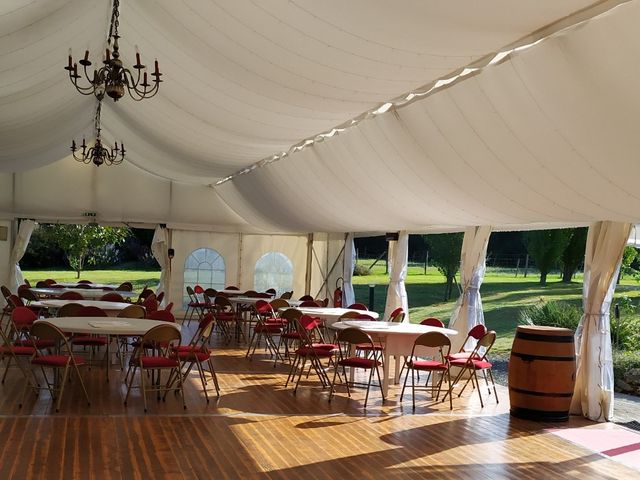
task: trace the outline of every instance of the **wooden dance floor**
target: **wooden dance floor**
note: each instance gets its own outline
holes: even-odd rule
[[[301,384],[297,395],[284,386],[288,368],[268,361],[266,355],[259,355],[251,362],[244,359],[244,348],[220,348],[214,353],[222,394],[217,400],[210,382],[211,403],[206,405],[196,373],[192,375],[184,389],[188,408],[184,412],[179,398],[171,393],[165,403],[150,396],[149,412],[144,414],[140,391],[133,391],[127,407],[123,405],[125,391],[122,372],[114,365],[109,384],[101,368],[83,371],[92,402],[88,407],[76,382],[69,384],[59,414],[54,411],[48,392],[29,396],[22,410],[18,408],[22,385],[20,372],[13,368],[0,391],[0,479],[143,479],[276,478],[288,479],[361,478],[443,478],[496,479],[587,478],[612,479],[640,478],[640,472],[561,438],[549,429],[585,426],[591,423],[576,417],[567,424],[542,424],[511,418],[508,413],[508,395],[505,388],[498,388],[500,404],[484,390],[485,408],[481,408],[475,391],[467,389],[461,398],[454,397],[454,409],[451,413],[446,402],[434,405],[425,393],[421,393],[413,414],[410,394],[399,404],[400,389],[392,386],[389,399],[383,407],[378,389],[373,389],[366,412],[362,411],[363,391],[357,389],[349,400],[343,388],[329,405],[327,393],[313,376]]]

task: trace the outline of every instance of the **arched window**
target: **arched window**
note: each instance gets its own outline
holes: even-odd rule
[[[193,286],[197,284],[205,288],[223,289],[225,285],[225,263],[223,257],[215,250],[207,248],[200,248],[193,251],[186,259],[184,269],[184,286]],[[184,295],[183,299],[184,309],[190,300],[186,292],[186,288],[183,288]]]
[[[275,288],[279,294],[288,291],[293,290],[293,265],[290,259],[282,253],[278,252],[269,252],[261,257],[256,263],[255,267],[254,282],[254,289],[258,291],[264,291],[270,288]]]

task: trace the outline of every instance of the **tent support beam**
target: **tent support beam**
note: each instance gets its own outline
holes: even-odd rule
[[[305,295],[309,295],[311,290],[312,270],[313,252],[314,234],[310,232],[307,236],[307,249],[306,260],[305,283]]]

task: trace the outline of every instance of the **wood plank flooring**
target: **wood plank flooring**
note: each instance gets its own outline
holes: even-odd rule
[[[0,390],[0,479],[147,479],[274,478],[281,479],[370,478],[446,478],[493,479],[587,478],[612,479],[640,478],[639,472],[548,433],[547,428],[575,427],[589,423],[576,417],[567,424],[543,424],[511,418],[508,414],[508,396],[505,388],[499,388],[500,404],[491,395],[481,409],[476,392],[467,390],[461,398],[454,397],[454,410],[450,412],[447,404],[432,404],[426,394],[420,394],[416,411],[412,412],[410,394],[401,406],[398,386],[390,388],[390,398],[383,406],[378,390],[372,390],[369,407],[362,411],[363,391],[357,390],[349,400],[342,389],[332,404],[313,376],[301,385],[296,396],[284,387],[288,366],[276,367],[262,354],[251,362],[244,359],[244,348],[218,348],[214,356],[223,396],[206,405],[196,374],[189,379],[185,394],[188,409],[184,412],[179,398],[171,394],[164,403],[150,397],[149,413],[144,414],[140,392],[134,391],[127,407],[122,404],[126,392],[120,371],[114,366],[108,384],[100,367],[83,372],[93,404],[88,408],[76,381],[68,386],[60,413],[55,413],[46,391],[37,398],[30,396],[22,409],[18,408],[22,379],[14,368]]]

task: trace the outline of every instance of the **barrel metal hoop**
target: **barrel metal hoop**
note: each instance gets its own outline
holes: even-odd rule
[[[520,358],[524,361],[542,360],[543,361],[568,361],[575,362],[575,356],[545,356],[541,355],[529,354],[518,352],[511,351],[511,356]]]
[[[519,338],[523,340],[540,341],[552,343],[574,343],[574,336],[557,336],[541,334],[536,334],[520,331],[516,331],[516,338]]]
[[[568,398],[573,396],[573,392],[564,392],[560,393],[544,392],[534,391],[512,387],[508,387],[513,391],[517,393],[529,395],[533,396],[546,397],[557,397]]]

